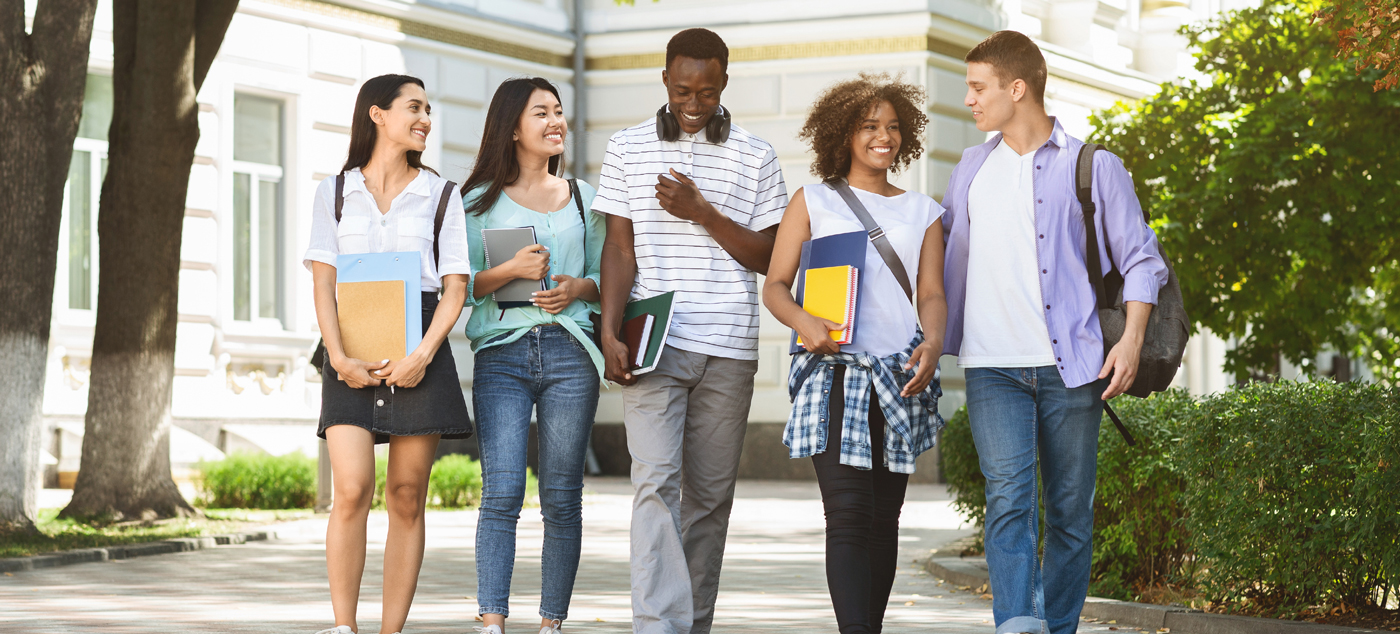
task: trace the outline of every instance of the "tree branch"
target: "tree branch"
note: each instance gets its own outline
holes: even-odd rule
[[[221,45],[238,5],[238,0],[198,0],[196,7],[194,75],[194,88],[199,90]]]

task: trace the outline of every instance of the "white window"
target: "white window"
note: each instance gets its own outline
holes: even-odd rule
[[[233,295],[234,319],[241,321],[277,320],[285,324],[284,289],[284,218],[282,189],[284,145],[283,122],[284,105],[280,100],[241,93],[234,96],[233,197]]]
[[[97,235],[97,215],[102,182],[107,169],[108,132],[113,110],[112,80],[110,76],[90,74],[87,79],[81,119],[70,164],[60,242],[58,305],[75,310],[91,310],[96,307],[98,254]]]

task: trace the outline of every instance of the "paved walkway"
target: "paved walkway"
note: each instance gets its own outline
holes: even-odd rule
[[[324,572],[324,518],[283,525],[276,541],[103,563],[83,564],[0,577],[0,632],[147,634],[161,632],[308,634],[330,625],[331,610]],[[717,634],[792,631],[837,633],[824,578],[822,512],[815,483],[745,481],[740,483],[733,515],[714,629]],[[992,633],[990,601],[946,586],[922,572],[913,562],[932,549],[968,534],[940,486],[913,485],[903,515],[899,574],[887,614],[885,633]],[[631,631],[627,537],[631,490],[625,479],[598,478],[587,482],[583,555],[566,631],[622,633]],[[476,611],[473,548],[476,512],[431,512],[428,519],[428,549],[418,592],[406,633],[470,633]],[[511,632],[534,634],[538,602],[541,525],[538,510],[525,509],[519,533],[518,561],[513,582]],[[371,515],[370,552],[364,582],[359,626],[365,634],[377,633],[382,551],[387,519],[381,512]],[[1080,632],[1104,632],[1110,627],[1085,623]]]

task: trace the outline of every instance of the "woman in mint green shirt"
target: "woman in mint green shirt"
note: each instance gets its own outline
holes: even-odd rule
[[[539,634],[558,634],[567,613],[580,554],[583,470],[599,394],[602,358],[592,339],[591,315],[599,310],[598,280],[605,227],[602,218],[588,212],[596,191],[586,183],[563,180],[563,147],[568,130],[556,87],[538,77],[511,79],[500,85],[489,108],[477,162],[463,187],[472,270],[467,292],[472,309],[466,332],[475,353],[473,401],[478,427],[483,486],[476,540],[477,595],[484,633],[503,634],[514,562],[517,523],[525,492],[528,437],[532,411],[537,412],[539,444],[539,495],[544,523]],[[487,269],[483,229],[533,227],[537,242]],[[546,280],[547,290],[536,292],[529,307],[501,309],[491,293],[515,279]]]

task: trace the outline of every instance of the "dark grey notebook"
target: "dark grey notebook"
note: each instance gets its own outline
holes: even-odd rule
[[[485,245],[485,258],[488,269],[513,258],[520,250],[537,242],[533,226],[521,228],[500,228],[484,229],[482,232]],[[531,293],[547,289],[545,280],[515,279],[493,292],[493,298],[502,309],[525,307],[531,306]]]

